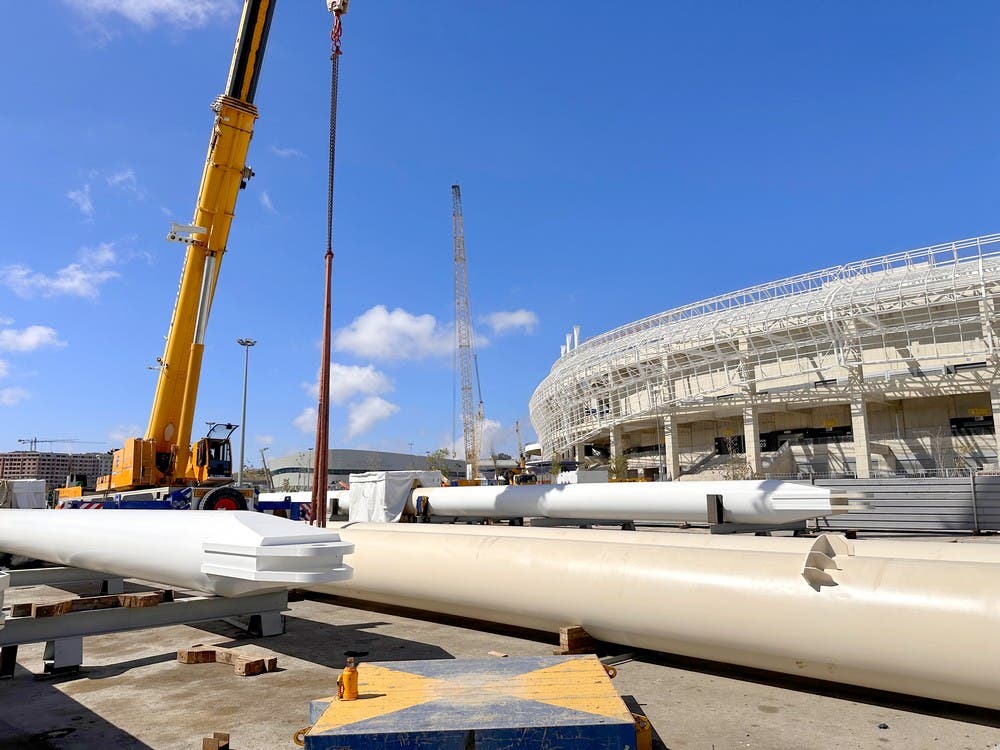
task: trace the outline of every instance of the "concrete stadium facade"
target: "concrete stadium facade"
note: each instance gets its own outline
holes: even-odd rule
[[[626,456],[631,475],[674,479],[722,472],[737,455],[748,476],[842,475],[851,476],[922,475],[995,468],[999,448],[992,415],[1000,411],[998,296],[1000,292],[1000,235],[989,235],[855,262],[748,288],[671,310],[623,326],[573,346],[571,340],[531,398],[529,411],[545,455],[559,453],[584,462]]]

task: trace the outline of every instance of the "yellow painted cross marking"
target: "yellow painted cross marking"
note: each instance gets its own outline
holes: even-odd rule
[[[434,678],[368,663],[359,666],[359,699],[355,701],[339,701],[335,698],[329,699],[330,705],[309,733],[317,734],[438,700],[444,700],[452,704],[480,704],[491,695],[541,703],[549,706],[598,715],[629,723],[633,720],[596,657],[573,659],[520,674],[501,675],[473,670],[448,677]]]
[[[617,692],[610,682],[601,664],[595,659],[574,659],[555,665],[519,675],[486,687],[490,690],[500,694],[583,712],[632,721],[631,714],[626,710]]]

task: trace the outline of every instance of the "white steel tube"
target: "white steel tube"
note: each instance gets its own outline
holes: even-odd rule
[[[709,495],[721,495],[725,521],[734,523],[779,524],[799,521],[846,511],[848,502],[827,488],[775,480],[759,481],[716,481],[559,484],[545,485],[472,486],[416,489],[411,495],[415,506],[418,498],[427,498],[431,515],[453,517],[544,517],[580,519],[634,520],[674,522],[708,522]]]
[[[1000,564],[881,556],[864,549],[866,543],[828,534],[812,540],[808,553],[762,538],[759,549],[702,549],[658,543],[593,541],[593,531],[564,529],[557,539],[551,530],[517,529],[515,534],[496,534],[494,528],[349,524],[339,528],[343,538],[356,544],[355,576],[349,581],[312,588],[326,593],[550,631],[569,625],[581,625],[597,639],[636,647],[996,709],[1000,707],[1000,638],[1000,604],[996,584]]]
[[[0,550],[27,557],[229,597],[349,578],[352,570],[343,563],[343,556],[353,552],[353,545],[342,540],[335,530],[322,530],[266,514],[250,512],[195,512],[148,510],[67,511],[40,510],[6,510],[0,519]]]

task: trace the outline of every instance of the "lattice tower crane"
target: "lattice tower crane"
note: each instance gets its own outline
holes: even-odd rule
[[[464,447],[467,466],[467,478],[474,481],[479,476],[479,462],[484,411],[477,361],[469,300],[463,214],[459,185],[452,185],[455,287],[456,337],[458,368],[461,386]],[[478,407],[474,404],[473,379],[475,379],[478,396]]]

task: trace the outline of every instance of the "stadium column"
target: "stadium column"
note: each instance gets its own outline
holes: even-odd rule
[[[583,463],[585,456],[585,443],[579,443],[575,445],[575,460],[579,466]]]
[[[612,461],[624,447],[622,441],[623,437],[622,426],[615,424],[610,428],[609,439],[609,455]]]
[[[867,403],[862,394],[853,394],[851,404],[851,413],[856,465],[856,478],[871,478],[871,454],[868,425]]]
[[[762,474],[762,464],[760,446],[760,435],[758,414],[756,408],[752,406],[743,408],[743,417],[746,460],[750,469],[752,476],[757,477]]]
[[[991,409],[994,422],[995,444],[997,455],[996,463],[1000,465],[1000,384],[995,383],[990,385],[990,391]]]
[[[665,466],[667,477],[672,480],[677,480],[680,474],[679,453],[679,446],[676,432],[677,424],[676,417],[671,414],[664,416],[663,426],[664,440],[664,453],[666,461],[666,466]]]

